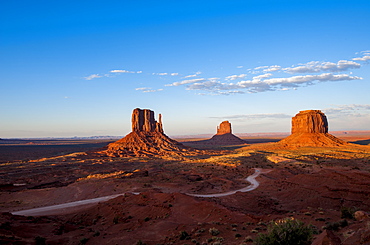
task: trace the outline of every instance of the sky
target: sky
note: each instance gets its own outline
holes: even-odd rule
[[[268,0],[141,1],[75,1],[2,1],[0,16],[0,138],[65,137],[84,136],[125,135],[131,131],[131,113],[134,108],[150,109],[162,114],[165,133],[171,136],[216,133],[216,128],[224,119],[231,122],[234,133],[289,132],[291,127],[291,118],[300,111],[312,109],[322,110],[327,116],[330,130],[370,130],[370,1],[350,1]]]

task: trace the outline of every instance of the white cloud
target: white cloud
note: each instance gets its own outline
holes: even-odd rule
[[[368,114],[370,110],[370,105],[366,104],[362,105],[356,104],[352,104],[348,105],[342,105],[331,108],[324,109],[323,111],[327,114],[340,114],[353,115],[357,115],[362,112]]]
[[[97,78],[101,78],[102,76],[98,74],[94,74],[90,75],[86,77],[83,78],[86,80],[91,80]]]
[[[241,74],[239,75],[231,75],[226,77],[225,79],[228,80],[233,80],[245,78],[247,75],[248,74]]]
[[[170,73],[165,72],[161,73],[152,73],[152,75],[165,76],[169,75],[172,76],[177,76],[180,74],[178,73]]]
[[[265,73],[267,74],[264,74],[253,77],[253,80],[260,80],[266,78],[267,78],[273,75],[274,74],[269,73]]]
[[[188,75],[183,77],[183,78],[187,78],[196,77],[198,75],[194,74],[192,75]]]
[[[198,79],[194,79],[184,80],[179,82],[175,82],[171,84],[167,84],[164,86],[178,86],[186,84],[194,83],[199,82],[207,80],[203,78],[196,78]]]
[[[148,92],[152,93],[150,92],[156,92],[163,91],[163,89],[158,89],[154,90],[143,90],[143,93],[150,93]]]
[[[156,90],[149,87],[140,87],[142,88],[137,88],[134,90],[141,91],[144,93],[152,92],[156,92],[163,91],[163,89],[156,89]]]
[[[109,72],[114,73],[140,73],[142,72],[137,72],[125,70],[112,70]]]
[[[260,66],[253,69],[256,70],[265,69],[269,67],[270,66]]]
[[[195,77],[201,74],[201,72],[199,71],[194,74],[185,76],[182,78],[188,78]]]
[[[370,55],[364,55],[364,56],[356,58],[351,59],[353,60],[360,61],[365,61],[370,60]]]
[[[272,65],[274,66],[271,66],[262,70],[265,72],[272,72],[277,71],[281,69],[281,66],[277,65]]]
[[[287,68],[283,68],[282,70],[288,73],[294,74],[295,73],[315,73],[324,71],[337,72],[345,71],[350,69],[359,68],[362,66],[360,64],[353,61],[341,60],[336,63],[330,62],[326,62],[312,61],[305,64],[303,64],[299,66],[295,66]]]
[[[313,75],[295,76],[284,78],[267,78],[273,75],[271,73],[261,74],[263,75],[256,76],[251,80],[247,80],[236,83],[223,83],[219,81],[215,80],[195,81],[183,83],[177,85],[192,83],[187,86],[186,90],[199,90],[208,91],[212,93],[223,94],[229,94],[230,91],[237,91],[246,90],[246,92],[251,93],[263,92],[268,91],[285,90],[298,87],[304,85],[312,85],[316,82],[338,81],[351,80],[358,80],[362,79],[361,77],[353,76],[346,74],[339,74],[325,73],[317,75]],[[173,86],[178,86],[176,85],[170,85]]]
[[[241,69],[239,68],[243,68],[243,66],[237,66],[236,68]]]
[[[350,76],[347,74],[341,74],[335,75],[331,73],[322,73],[324,74],[316,75],[312,75],[296,76],[285,78],[272,78],[264,80],[263,82],[268,84],[271,85],[279,85],[286,86],[290,84],[309,84],[315,81],[333,81],[354,80],[360,80],[363,78],[355,76]]]

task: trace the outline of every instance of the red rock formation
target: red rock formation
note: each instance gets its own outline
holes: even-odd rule
[[[155,120],[153,111],[146,109],[142,110],[142,109],[137,108],[133,110],[132,117],[132,132],[123,138],[115,142],[108,145],[108,149],[104,153],[109,156],[118,156],[122,157],[131,156],[147,156],[170,155],[182,155],[191,150],[189,148],[176,141],[171,139],[164,134],[161,115],[159,113],[159,123]]]
[[[161,119],[161,114],[159,114],[159,122],[155,121],[154,114],[154,112],[150,110],[146,109],[141,109],[137,108],[133,110],[132,117],[132,131],[139,131],[152,132],[157,131],[163,133],[163,129]]]
[[[229,121],[223,121],[217,128],[217,135],[221,135],[229,133],[230,134],[232,133],[231,124]]]
[[[217,128],[217,132],[212,138],[207,140],[199,141],[195,144],[217,145],[236,145],[245,144],[246,142],[233,134],[232,135],[231,124],[229,121],[223,121]]]
[[[328,124],[327,119],[324,113],[319,110],[307,110],[305,111],[301,111],[296,115],[292,119],[292,134],[286,138],[280,141],[279,144],[283,144],[285,146],[299,147],[306,146],[337,146],[342,145],[347,143],[328,133]]]
[[[292,134],[297,133],[328,133],[328,124],[327,119],[324,113],[323,113],[319,110],[308,110],[304,111],[300,111],[296,116],[292,118]]]

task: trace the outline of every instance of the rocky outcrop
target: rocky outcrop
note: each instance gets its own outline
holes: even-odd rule
[[[141,131],[150,132],[155,132],[155,131],[163,133],[163,129],[161,119],[161,114],[159,114],[159,122],[156,121],[154,117],[154,112],[148,109],[141,109],[137,108],[133,110],[132,117],[132,131],[135,132]]]
[[[160,113],[158,123],[155,119],[154,112],[148,109],[141,109],[137,108],[133,110],[132,117],[132,132],[123,138],[115,142],[108,145],[108,149],[104,152],[106,155],[114,157],[141,156],[153,156],[176,155],[183,155],[188,153],[194,151],[178,142],[171,139],[166,135],[164,133],[161,114]]]
[[[217,128],[217,135],[230,134],[232,133],[231,124],[229,121],[223,121]]]
[[[231,124],[229,121],[223,121],[217,128],[217,132],[211,139],[194,142],[192,142],[196,144],[215,145],[236,145],[245,144],[246,142],[233,134],[232,135]]]
[[[310,146],[318,147],[323,146],[337,146],[342,145],[347,143],[343,141],[328,133],[328,122],[326,117],[324,113],[319,110],[306,110],[300,112],[292,118],[292,124],[291,135],[284,139],[278,143],[287,146],[295,147]]]
[[[292,131],[291,129],[292,134],[297,133],[328,133],[328,124],[327,119],[324,113],[323,113],[319,110],[307,110],[305,111],[301,111],[296,115],[292,118]]]

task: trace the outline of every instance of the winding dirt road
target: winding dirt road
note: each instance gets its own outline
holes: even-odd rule
[[[248,186],[241,189],[227,192],[214,194],[194,194],[186,193],[187,195],[197,197],[221,197],[230,195],[234,194],[238,192],[246,192],[254,190],[259,186],[259,182],[255,179],[262,173],[267,173],[271,171],[272,170],[265,170],[257,168],[255,168],[255,173],[247,177],[248,178],[244,179],[252,184]]]
[[[78,207],[79,206],[92,204],[100,202],[104,202],[122,195],[125,195],[126,193],[119,194],[90,199],[83,200],[72,202],[56,205],[49,206],[18,211],[12,213],[13,215],[36,216],[49,215],[58,213],[62,210],[70,208]],[[259,186],[259,182],[255,179],[262,173],[267,173],[272,170],[266,170],[255,168],[255,173],[247,177],[248,178],[244,179],[252,184],[242,189],[221,193],[213,194],[194,194],[186,193],[186,195],[197,197],[219,197],[231,195],[237,192],[246,192],[254,190]],[[135,192],[129,192],[136,195],[141,193]]]

